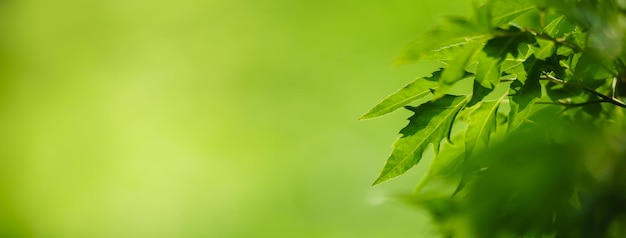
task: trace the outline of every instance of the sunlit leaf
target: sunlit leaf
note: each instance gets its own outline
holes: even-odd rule
[[[414,58],[415,61],[422,60],[445,61],[452,60],[463,50],[464,46],[468,44],[468,41],[472,41],[472,39],[469,40],[464,41],[457,43],[441,47],[437,49],[426,52],[421,55]]]
[[[552,37],[555,37],[559,32],[559,28],[560,24],[564,21],[565,17],[566,16],[560,16],[555,19],[551,21],[548,25],[546,25],[542,31],[544,33]]]
[[[496,128],[496,122],[497,110],[502,99],[501,97],[499,100],[491,101],[483,101],[477,109],[473,110],[470,114],[470,119],[465,136],[465,152],[467,157],[471,157],[474,153],[474,151],[480,151],[484,150],[488,147],[492,133],[494,133]]]
[[[534,54],[537,59],[544,60],[553,55],[554,53],[555,48],[555,44],[553,41],[549,40],[537,39],[537,44],[538,42],[539,47],[533,47]]]
[[[477,14],[489,16],[491,26],[499,26],[503,24],[507,23],[521,15],[532,10],[537,7],[528,1],[524,0],[489,0],[480,8]]]
[[[438,88],[435,91],[434,95],[434,99],[438,99],[444,96],[446,93],[454,84],[467,76],[466,68],[471,61],[475,53],[481,48],[482,42],[480,41],[475,41],[465,46],[462,52],[459,53],[449,64],[443,71],[441,76],[439,80],[440,84]]]
[[[360,119],[367,119],[381,116],[391,112],[399,108],[407,105],[411,102],[421,98],[431,93],[431,89],[435,88],[439,85],[438,81],[441,75],[441,70],[432,73],[434,74],[430,77],[419,78],[408,84],[396,92],[386,98],[363,115]]]
[[[447,18],[438,26],[424,33],[417,39],[412,42],[405,48],[396,61],[396,64],[404,64],[422,60],[433,60],[446,59],[454,54],[467,43],[480,39],[485,36],[488,32],[466,19],[460,18]]]
[[[467,96],[458,96],[446,95],[438,100],[425,103],[417,107],[409,107],[407,108],[415,113],[409,120],[409,124],[399,132],[403,135],[394,144],[394,149],[391,155],[388,159],[380,175],[373,184],[378,184],[387,180],[393,178],[406,172],[420,161],[423,153],[429,144],[433,144],[437,152],[439,148],[439,144],[443,138],[448,137],[454,120],[458,112],[463,108],[469,97]]]

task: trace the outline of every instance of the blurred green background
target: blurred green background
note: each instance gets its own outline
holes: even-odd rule
[[[370,187],[390,151],[390,146],[408,113],[398,112],[389,117],[367,121],[357,121],[359,116],[384,97],[417,76],[426,75],[438,65],[423,64],[393,68],[392,61],[404,46],[437,21],[438,17],[451,14],[467,15],[466,1],[427,2],[403,0],[377,1],[362,0],[306,1],[96,0],[92,1],[2,0],[0,8],[0,237],[428,237],[436,234],[424,213],[389,199],[397,194],[411,191],[425,164],[408,175],[378,187]]]

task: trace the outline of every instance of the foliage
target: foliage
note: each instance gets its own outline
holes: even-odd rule
[[[472,2],[473,16],[449,18],[407,46],[398,60],[399,65],[427,60],[441,61],[444,66],[429,77],[419,78],[385,99],[364,115],[363,119],[381,116],[403,107],[413,112],[384,167],[375,185],[403,174],[420,162],[423,153],[432,144],[436,154],[427,174],[407,201],[429,211],[444,237],[626,237],[626,154],[626,103],[626,0],[488,0]],[[454,95],[449,94],[461,80],[472,80],[473,88],[455,90],[466,93]],[[412,102],[426,97],[428,102],[415,106]]]

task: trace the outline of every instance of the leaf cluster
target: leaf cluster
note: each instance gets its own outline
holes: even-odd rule
[[[403,107],[414,114],[402,131],[374,186],[405,173],[420,162],[423,154],[432,144],[436,155],[427,174],[407,201],[429,210],[445,237],[626,237],[626,209],[614,209],[626,200],[626,178],[620,174],[626,167],[626,135],[624,115],[626,88],[626,2],[618,0],[488,0],[473,2],[473,14],[469,17],[449,17],[407,46],[398,59],[398,65],[425,61],[440,61],[443,67],[428,76],[416,79],[386,98],[361,117],[365,119],[382,116]],[[470,80],[472,87],[453,90],[463,80]],[[412,105],[418,99],[427,99],[425,103]]]

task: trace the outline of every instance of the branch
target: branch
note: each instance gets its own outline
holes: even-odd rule
[[[569,108],[580,107],[588,105],[601,103],[606,102],[608,102],[602,99],[598,99],[600,100],[596,100],[580,103],[572,103],[554,102],[537,102],[534,104],[541,104],[558,105],[563,106]]]
[[[546,79],[550,80],[552,82],[564,85],[569,85],[577,87],[582,89],[588,92],[601,98],[601,100],[597,101],[592,101],[590,102],[596,103],[607,102],[623,108],[626,108],[626,103],[623,102],[614,97],[605,95],[590,88],[584,85],[576,83],[568,82],[557,78],[551,75],[547,74],[545,74]]]

